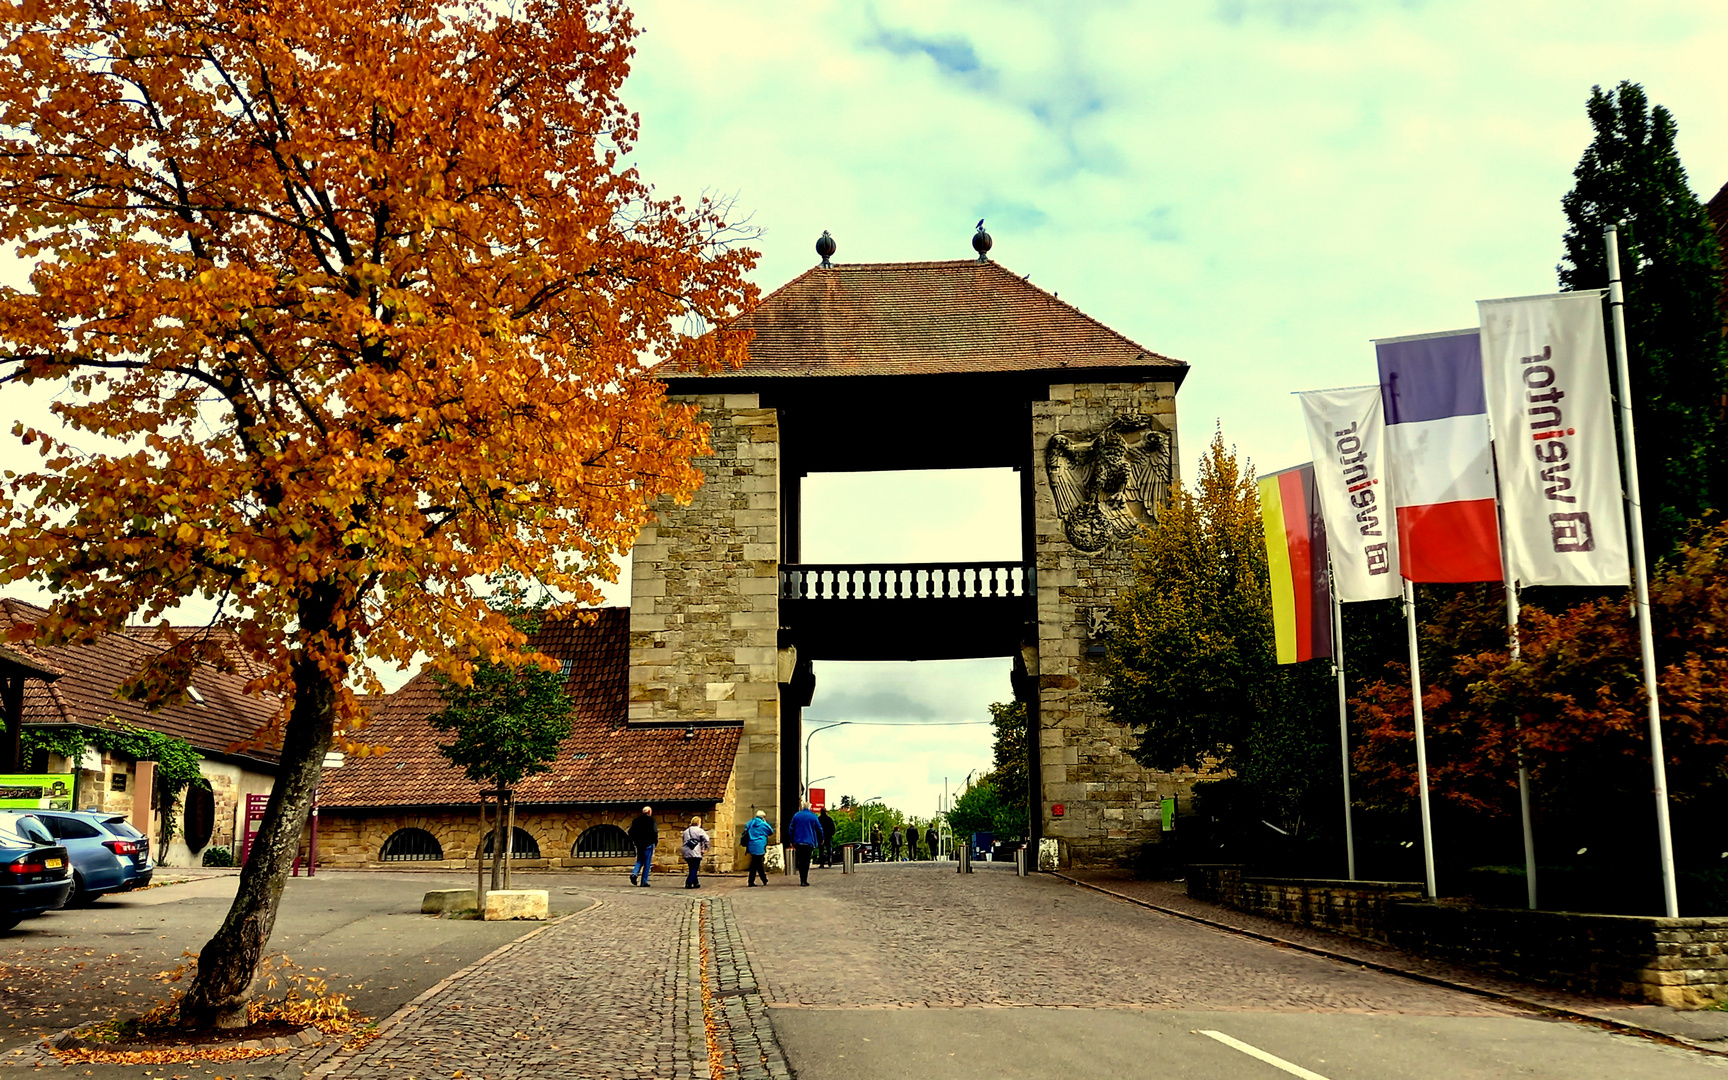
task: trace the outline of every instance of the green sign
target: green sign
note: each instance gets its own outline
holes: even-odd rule
[[[0,774],[0,808],[72,810],[73,778],[72,774]]]

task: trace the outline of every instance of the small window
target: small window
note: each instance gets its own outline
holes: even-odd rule
[[[103,826],[112,834],[126,838],[133,839],[142,838],[143,834],[136,829],[125,817],[115,816],[102,819]]]
[[[196,687],[188,686],[187,690],[190,697],[194,702],[200,705],[206,705],[205,699],[201,693]]]
[[[634,846],[623,828],[612,824],[603,824],[588,828],[579,837],[572,849],[572,858],[611,858],[630,857],[635,854]]]
[[[396,831],[385,841],[380,854],[380,861],[441,861],[444,856],[438,840],[429,832],[416,828],[405,828]]]
[[[520,827],[512,828],[509,857],[513,859],[537,859],[541,857],[537,842],[532,835]],[[494,852],[493,844],[494,834],[488,830],[482,849],[482,856],[492,856]]]
[[[110,775],[109,787],[112,792],[123,792],[127,790],[128,774],[121,772],[117,772]]]
[[[559,676],[567,679],[573,671],[574,663],[573,659],[565,659],[560,661]]]

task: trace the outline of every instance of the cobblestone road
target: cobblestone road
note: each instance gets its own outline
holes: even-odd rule
[[[1394,1012],[1465,1016],[1508,1015],[1510,1010],[1487,1000],[1231,935],[1136,907],[1044,875],[1018,879],[994,867],[966,877],[931,863],[864,867],[850,876],[834,870],[814,875],[811,889],[770,887],[735,893],[737,914],[771,1005],[814,1007],[1055,1006]]]

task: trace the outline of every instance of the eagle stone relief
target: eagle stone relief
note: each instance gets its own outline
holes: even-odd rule
[[[1153,430],[1156,421],[1146,415],[1117,418],[1090,435],[1072,437],[1058,433],[1052,436],[1046,446],[1046,467],[1059,518],[1073,547],[1085,553],[1097,553],[1113,542],[1133,535],[1143,523],[1131,504],[1138,502],[1147,521],[1154,520],[1166,497],[1171,479],[1170,439],[1166,433]]]

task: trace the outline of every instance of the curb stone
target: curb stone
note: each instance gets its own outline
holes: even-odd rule
[[[1639,1036],[1715,1056],[1728,1056],[1728,1047],[1716,1046],[1587,1009],[1540,1001],[1459,981],[1404,969],[1372,959],[1301,943],[1222,922],[1141,899],[1056,871],[1051,875],[1074,885],[1093,890],[1134,905],[1207,926],[1221,931],[1427,984],[1462,992],[1546,1014]]]

